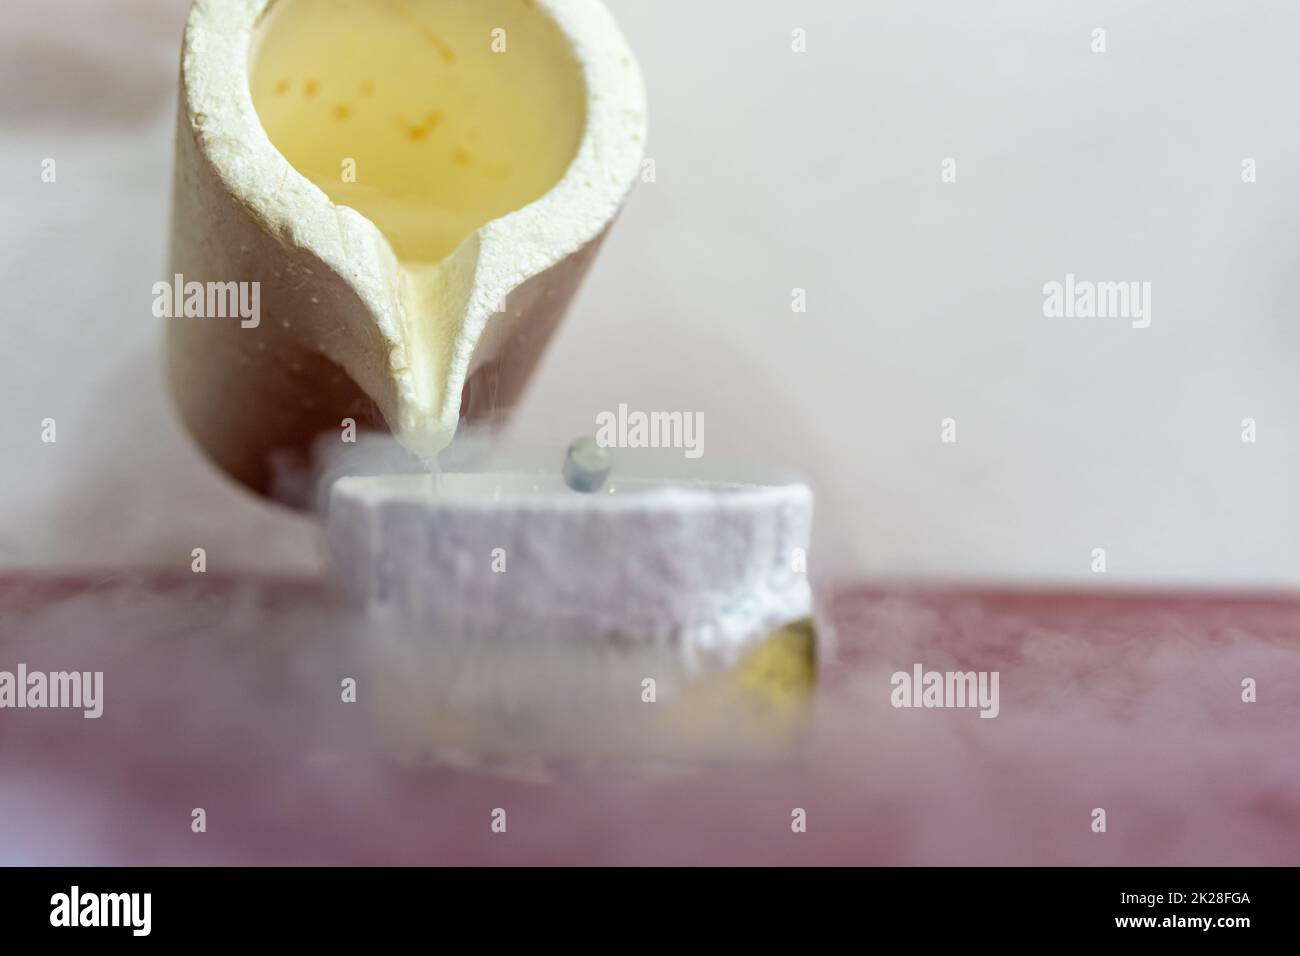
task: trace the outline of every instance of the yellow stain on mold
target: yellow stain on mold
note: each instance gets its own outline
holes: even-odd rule
[[[816,685],[816,635],[813,620],[805,619],[788,624],[769,635],[732,670],[709,681],[693,685],[668,704],[670,752],[686,756],[699,756],[711,753],[753,758],[789,757],[799,752]]]

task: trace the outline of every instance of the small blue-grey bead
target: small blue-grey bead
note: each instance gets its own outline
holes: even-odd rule
[[[573,490],[588,493],[597,491],[602,487],[612,467],[612,457],[607,449],[601,447],[592,436],[584,436],[574,441],[568,448],[563,468],[563,477],[567,485]]]

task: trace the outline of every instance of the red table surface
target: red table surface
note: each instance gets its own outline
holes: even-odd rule
[[[0,577],[0,668],[103,670],[106,704],[98,721],[70,711],[0,709],[0,864],[626,864],[1300,864],[1300,600],[1288,597],[1167,593],[1062,593],[851,587],[824,594],[819,621],[834,638],[834,658],[824,662],[808,744],[799,759],[778,765],[545,764],[484,770],[403,768],[379,752],[365,707],[340,702],[340,679],[358,673],[361,645],[323,586],[307,581],[46,577],[31,574]],[[890,704],[890,675],[920,662],[928,670],[999,671],[1001,701],[997,719],[980,719],[974,710],[899,709]],[[191,832],[191,811],[205,809],[207,832]],[[506,833],[491,831],[494,809],[507,810]],[[1094,808],[1106,809],[1107,832],[1092,832]],[[1257,681],[1257,702],[1242,702],[1244,678]],[[792,832],[793,809],[806,811],[807,832]]]

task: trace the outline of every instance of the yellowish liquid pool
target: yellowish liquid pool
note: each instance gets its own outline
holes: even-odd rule
[[[480,226],[540,198],[560,179],[577,150],[585,120],[585,93],[581,71],[558,27],[530,0],[275,0],[262,21],[251,79],[253,102],[269,138],[290,163],[337,204],[352,207],[372,221],[387,238],[400,260],[411,266],[440,262]]]

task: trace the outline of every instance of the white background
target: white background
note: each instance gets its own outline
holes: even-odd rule
[[[518,436],[557,449],[617,404],[705,413],[705,463],[760,461],[792,464],[808,473],[819,494],[817,555],[823,574],[1039,582],[1288,586],[1300,583],[1300,509],[1295,505],[1300,446],[1295,283],[1300,252],[1300,5],[1292,2],[859,2],[855,0],[616,0],[611,4],[640,58],[648,86],[657,181],[637,188],[515,421]],[[177,53],[186,4],[177,0],[3,0],[0,36],[0,565],[188,566],[190,547],[207,547],[210,567],[309,570],[320,561],[314,525],[247,496],[206,465],[176,424],[163,393],[150,288],[165,272]],[[1152,324],[1042,317],[1042,286],[1070,272],[1084,279],[1153,283]],[[1106,578],[1089,572],[1091,548],[1107,548]],[[958,444],[940,444],[939,421],[957,419]],[[58,184],[40,183],[42,158],[58,160]],[[58,444],[40,443],[40,421],[57,419]],[[1258,420],[1258,443],[1241,443],[1242,418]],[[791,313],[792,288],[807,289],[808,313]],[[1241,183],[1242,158],[1257,160],[1258,183]],[[956,158],[958,182],[940,183],[943,158]],[[1091,53],[1092,28],[1106,28],[1107,53]],[[807,53],[791,52],[792,29],[807,30]]]

